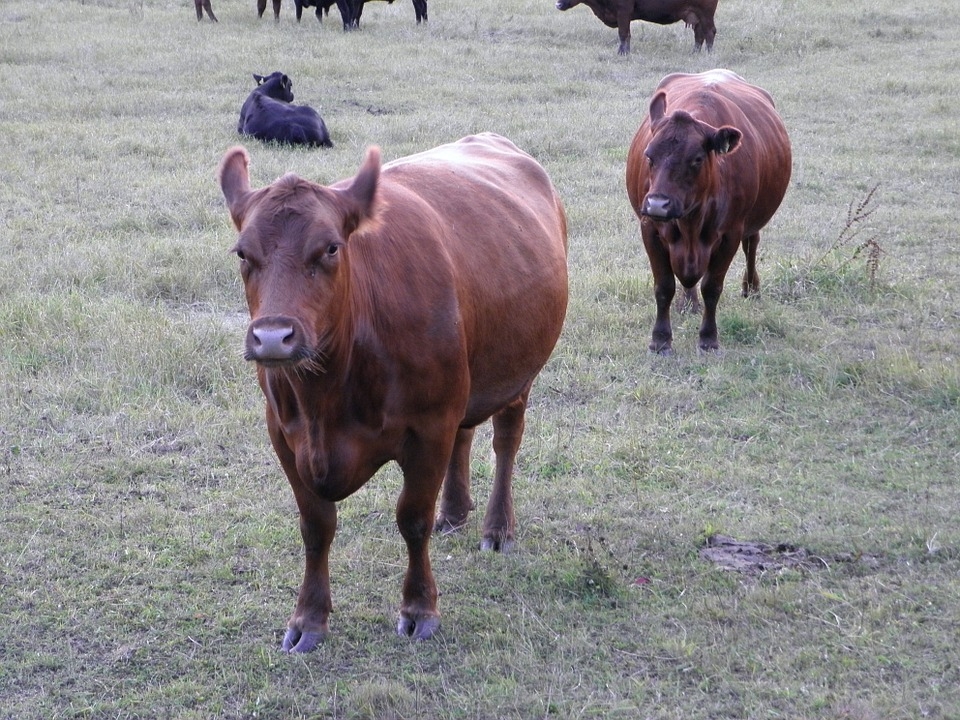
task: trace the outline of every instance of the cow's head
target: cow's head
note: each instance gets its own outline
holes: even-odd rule
[[[649,120],[652,137],[644,153],[648,167],[649,187],[640,207],[640,213],[659,221],[677,220],[699,210],[705,196],[715,191],[718,157],[736,150],[742,137],[741,130],[728,126],[716,128],[694,118],[687,112],[680,110],[666,116],[666,94],[661,90],[651,100]]]
[[[342,339],[337,334],[340,322],[349,311],[349,245],[352,235],[375,224],[381,159],[379,148],[371,147],[359,172],[348,185],[329,188],[289,174],[258,190],[250,189],[248,169],[249,155],[241,146],[228,150],[219,167],[220,184],[232,219],[240,234],[233,251],[240,258],[240,269],[251,319],[245,342],[245,358],[266,365],[302,365],[306,368],[322,368],[328,346]]]
[[[253,74],[253,77],[257,84],[256,90],[261,93],[280,101],[287,102],[293,102],[294,96],[292,89],[292,82],[289,77],[278,71],[276,71],[267,76]]]
[[[727,126],[717,128],[698,120],[681,109],[666,115],[666,94],[660,90],[651,101],[649,118],[651,138],[645,150],[645,194],[638,209],[643,221],[656,224],[661,241],[668,251],[673,272],[685,287],[692,288],[704,276],[716,238],[703,233],[703,224],[713,202],[719,202],[723,189],[719,187],[719,157],[738,149],[742,135],[740,130]]]

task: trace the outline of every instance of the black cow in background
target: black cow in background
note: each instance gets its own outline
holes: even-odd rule
[[[322,14],[329,14],[329,9],[336,3],[343,22],[344,30],[359,28],[359,21],[362,14],[364,4],[373,0],[295,0],[297,22],[301,22],[303,8],[315,7],[318,20],[322,22]],[[427,21],[427,0],[413,0],[416,19],[417,24]],[[282,0],[272,0],[275,20],[279,22],[279,16]],[[262,18],[266,8],[267,0],[257,0],[258,17]],[[386,0],[387,4],[391,4],[396,0]]]
[[[347,30],[351,28],[353,9],[350,0],[294,0],[297,22],[301,21],[303,10],[305,8],[315,7],[317,19],[322,22],[324,14],[328,14],[331,7],[336,4],[340,13],[344,29]],[[272,0],[275,21],[279,21],[279,17],[282,0]],[[262,18],[266,8],[267,0],[257,0],[258,17]]]
[[[329,10],[333,5],[337,6],[341,16],[344,30],[350,29],[352,20],[352,8],[349,0],[294,0],[296,9],[296,14],[297,22],[301,21],[303,8],[308,8],[312,6],[316,8],[316,17],[321,23],[323,14],[329,14]]]
[[[282,72],[276,71],[267,76],[253,75],[257,85],[242,105],[238,126],[238,133],[252,136],[263,141],[276,141],[282,143],[329,147],[333,146],[323,119],[313,108],[305,105],[293,105],[292,81]]]
[[[214,22],[218,22],[218,21],[212,10],[211,4],[210,0],[194,0],[196,11],[198,21],[202,21],[203,15],[203,11],[205,10],[209,18]]]
[[[373,0],[349,0],[353,6],[352,11],[352,21],[351,26],[355,28],[359,28],[359,23],[362,13],[364,4]],[[413,4],[415,12],[417,24],[427,21],[427,0],[413,0]],[[386,0],[387,4],[392,4],[395,0]]]
[[[276,71],[267,76],[252,74],[257,84],[255,88],[244,102],[241,109],[237,132],[242,133],[249,112],[254,103],[255,96],[259,94],[267,96],[281,102],[290,103],[295,99],[292,90],[292,81],[282,72]]]
[[[279,16],[281,4],[281,0],[274,0],[272,1],[275,20],[279,22]],[[261,18],[265,11],[267,0],[257,0],[258,17]]]

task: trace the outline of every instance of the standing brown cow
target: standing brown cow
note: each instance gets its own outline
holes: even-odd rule
[[[356,177],[325,187],[290,174],[259,190],[250,189],[247,151],[238,147],[227,152],[220,166],[220,184],[239,236],[236,248],[251,318],[245,342],[245,358],[256,362],[270,438],[297,501],[306,560],[303,583],[281,647],[290,652],[309,652],[326,635],[332,605],[327,561],[337,522],[336,502],[357,491],[385,463],[394,459],[403,471],[403,483],[395,516],[409,553],[397,629],[399,634],[423,640],[439,627],[436,587],[427,550],[432,530],[463,527],[472,506],[468,461],[475,426],[492,417],[496,472],[482,530],[481,548],[504,551],[514,540],[511,477],[524,426],[524,414],[532,383],[549,357],[561,331],[567,303],[566,220],[561,202],[543,167],[505,138],[487,132],[381,166],[379,149],[371,147]],[[442,485],[439,513],[434,508]]]
[[[670,310],[677,277],[691,297],[699,280],[704,304],[698,347],[705,351],[718,349],[716,311],[726,272],[741,245],[747,261],[742,286],[743,296],[760,290],[755,258],[761,230],[776,212],[785,194],[791,174],[792,155],[788,134],[769,94],[727,70],[714,70],[699,74],[670,74],[661,81],[649,105],[649,116],[644,119],[629,148],[626,171],[626,187],[632,207],[640,219],[641,233],[653,275],[657,310],[650,351],[669,354],[672,341]]]
[[[663,25],[671,24],[682,21],[694,30],[696,50],[700,50],[705,41],[709,52],[712,48],[716,32],[714,17],[718,0],[557,0],[556,5],[557,9],[564,11],[583,3],[588,6],[599,20],[609,27],[618,29],[620,43],[618,49],[620,55],[630,54],[630,24],[632,20],[640,20]]]

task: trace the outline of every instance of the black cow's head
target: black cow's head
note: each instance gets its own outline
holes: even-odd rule
[[[278,71],[276,71],[267,76],[253,74],[253,77],[257,83],[256,91],[280,101],[287,102],[293,102],[294,96],[292,89],[292,82],[289,77]]]

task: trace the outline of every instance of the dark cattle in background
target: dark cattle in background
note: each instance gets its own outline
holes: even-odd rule
[[[281,5],[281,0],[272,0],[274,15],[276,21],[279,21],[279,17]],[[266,10],[267,0],[257,0],[258,17],[261,18],[265,11]]]
[[[217,22],[217,19],[214,13],[213,13],[210,0],[195,0],[195,7],[198,21],[202,21],[203,15],[203,11],[205,10],[208,16],[213,22]]]
[[[324,13],[329,14],[329,10],[333,5],[337,6],[341,16],[344,30],[349,29],[352,25],[353,8],[351,4],[352,0],[294,0],[297,23],[301,21],[304,8],[316,7],[316,18],[322,23]],[[279,21],[280,12],[282,0],[272,0],[275,21]],[[258,17],[261,18],[266,9],[267,0],[257,0]]]
[[[609,27],[618,29],[620,42],[618,52],[622,55],[630,53],[630,24],[632,20],[640,20],[663,25],[671,24],[682,21],[694,30],[696,50],[700,50],[705,41],[709,51],[712,47],[716,33],[714,17],[718,0],[557,0],[556,5],[557,9],[564,11],[581,4],[588,6],[599,20]]]
[[[699,281],[704,306],[698,347],[705,351],[718,349],[716,311],[726,273],[740,246],[747,262],[741,289],[744,296],[760,291],[755,259],[761,231],[781,205],[791,176],[792,155],[788,134],[769,93],[727,70],[714,70],[699,74],[670,74],[659,83],[650,103],[648,116],[644,119],[629,148],[626,169],[626,186],[631,205],[639,218],[642,237],[653,275],[656,312],[650,351],[661,353],[671,352],[672,335],[670,308],[678,278],[691,299]]]
[[[238,133],[248,135],[263,141],[275,141],[283,143],[333,147],[328,131],[323,120],[317,111],[307,105],[293,105],[292,81],[284,74],[278,71],[268,76],[252,75],[258,84],[243,103],[238,124]]]
[[[541,165],[506,139],[486,132],[382,165],[378,148],[370,148],[356,176],[325,187],[288,173],[265,188],[250,190],[247,151],[234,147],[221,160],[220,184],[239,236],[236,245],[251,318],[245,341],[245,358],[257,363],[257,376],[265,398],[267,431],[297,501],[306,559],[302,586],[282,644],[285,651],[308,652],[326,635],[332,604],[327,560],[337,524],[336,502],[359,490],[385,462],[396,461],[404,474],[395,519],[409,551],[397,632],[416,639],[429,638],[439,626],[438,595],[428,553],[431,531],[461,529],[473,505],[470,487],[470,453],[475,427],[492,417],[496,470],[482,529],[481,549],[506,550],[515,539],[511,479],[530,389],[561,333],[567,302],[567,226],[561,200]]]
[[[359,28],[359,23],[362,13],[364,4],[375,0],[346,0],[352,4],[352,27]],[[428,20],[427,13],[427,0],[413,0],[417,25]],[[396,0],[386,0],[387,4],[392,4]]]
[[[296,14],[297,21],[300,22],[303,8],[316,7],[316,18],[322,22],[322,16],[324,13],[329,14],[329,10],[333,5],[337,6],[340,14],[344,30],[348,30],[351,26],[352,18],[352,11],[351,0],[295,0]]]

